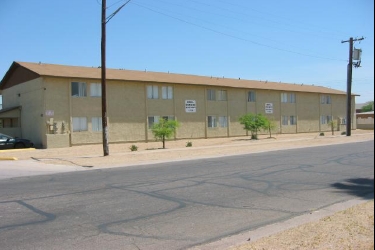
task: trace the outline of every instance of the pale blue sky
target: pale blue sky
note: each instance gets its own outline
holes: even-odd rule
[[[351,37],[366,37],[361,43],[356,43],[354,47],[363,49],[362,67],[353,70],[353,92],[362,96],[357,98],[357,103],[374,100],[374,0],[351,1],[347,0],[318,0],[312,1],[290,0],[277,1],[265,0],[260,1],[240,0],[133,0],[107,23],[107,67],[137,70],[142,70],[234,78],[304,84],[319,85],[346,91],[346,76],[349,44],[340,42]],[[0,79],[4,76],[13,61],[37,62],[95,67],[100,66],[101,14],[101,0],[0,0]],[[107,17],[128,0],[107,0]]]

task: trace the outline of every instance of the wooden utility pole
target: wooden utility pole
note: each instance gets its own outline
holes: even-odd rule
[[[342,41],[342,43],[350,42],[349,43],[349,60],[347,68],[347,100],[346,121],[346,136],[351,136],[352,124],[352,79],[353,59],[353,47],[354,41],[360,41],[365,39],[363,38],[355,39],[354,40],[352,36],[350,39],[346,41]]]
[[[108,156],[109,154],[108,137],[107,114],[106,95],[106,24],[107,20],[106,15],[106,0],[102,0],[102,8],[101,29],[102,33],[101,40],[101,75],[102,103],[102,122],[103,144],[103,152],[104,156]]]

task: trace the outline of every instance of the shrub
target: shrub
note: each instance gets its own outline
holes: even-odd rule
[[[345,131],[340,134],[342,135],[346,135],[346,132]]]
[[[130,148],[131,151],[137,151],[138,150],[138,146],[134,145],[133,144]]]
[[[320,132],[320,136],[324,136],[326,135],[322,132],[321,134]]]
[[[193,142],[189,141],[186,143],[186,147],[192,147],[192,143]]]

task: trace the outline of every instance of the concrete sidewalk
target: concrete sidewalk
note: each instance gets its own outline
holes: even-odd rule
[[[110,144],[110,156],[102,157],[102,145],[96,145],[78,146],[69,148],[55,149],[0,150],[0,179],[11,178],[22,176],[40,175],[74,171],[84,171],[95,169],[121,167],[178,161],[208,158],[212,158],[225,156],[258,153],[281,150],[347,143],[355,143],[372,140],[374,139],[374,132],[366,130],[355,130],[351,137],[339,135],[331,136],[333,135],[320,136],[316,133],[306,134],[278,135],[274,138],[267,138],[267,136],[260,136],[260,140],[249,140],[249,137],[220,138],[191,140],[193,147],[186,147],[186,141],[182,140],[178,141],[167,141],[167,149],[160,149],[161,142],[137,143],[138,151],[132,152],[129,148],[133,143],[115,144]]]

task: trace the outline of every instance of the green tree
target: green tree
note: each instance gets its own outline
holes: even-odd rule
[[[179,126],[179,124],[178,122],[174,120],[160,119],[159,123],[154,123],[152,127],[152,132],[156,140],[161,140],[163,144],[163,149],[165,149],[165,140],[170,138],[174,135],[176,130]]]
[[[272,129],[273,131],[276,127],[277,126],[275,120],[273,119],[266,118],[266,122],[264,127],[263,128],[263,129],[268,131],[270,136],[268,137],[271,138],[272,138]]]
[[[363,106],[361,110],[363,111],[361,112],[366,112],[373,111],[373,109],[374,101],[371,101],[367,103],[367,104]]]
[[[249,113],[239,118],[239,120],[240,124],[244,125],[244,129],[251,132],[251,139],[258,139],[258,130],[259,132],[261,128],[265,128],[267,124],[267,120],[268,120],[265,116],[261,114],[257,114]]]
[[[335,127],[337,127],[337,121],[335,120],[330,120],[328,124],[330,125],[332,133],[332,135],[334,135]]]

